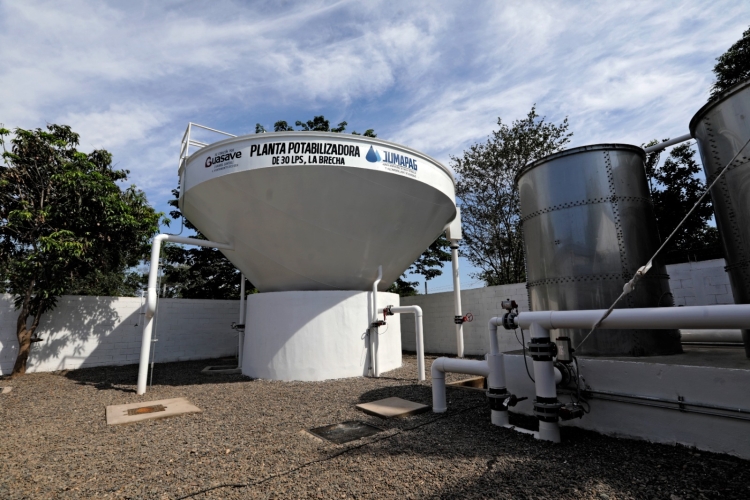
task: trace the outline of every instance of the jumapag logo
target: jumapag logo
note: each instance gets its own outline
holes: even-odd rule
[[[380,162],[382,159],[380,153],[371,146],[366,155],[367,162],[368,161],[373,163]]]

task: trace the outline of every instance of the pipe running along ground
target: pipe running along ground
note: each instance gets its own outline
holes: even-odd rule
[[[431,371],[432,382],[433,412],[438,413],[444,413],[447,409],[445,378],[445,372],[477,375],[487,377],[489,376],[489,365],[487,361],[477,360],[471,360],[440,357],[435,360],[432,364]]]

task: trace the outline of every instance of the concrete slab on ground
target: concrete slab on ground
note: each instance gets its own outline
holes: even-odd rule
[[[106,419],[108,425],[118,425],[135,423],[146,420],[166,418],[185,414],[202,412],[202,410],[188,402],[185,398],[175,398],[171,399],[106,406]]]
[[[396,397],[387,398],[375,401],[369,403],[357,404],[356,408],[368,414],[384,418],[394,418],[403,417],[420,413],[427,411],[430,408],[426,405],[406,400]]]
[[[12,386],[6,386],[1,388],[0,389],[0,394],[6,394],[11,392],[13,388]]]

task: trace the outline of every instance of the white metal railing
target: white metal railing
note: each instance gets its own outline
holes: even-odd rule
[[[190,122],[189,123],[182,138],[179,159],[179,167],[181,170],[189,154],[189,148],[191,145],[200,148],[207,146],[210,143],[206,143],[192,139],[191,138],[192,128],[195,127],[230,137],[236,137],[236,135],[225,132],[198,124]]]
[[[232,134],[208,127],[195,123],[189,122],[182,139],[181,144],[178,165],[178,171],[180,186],[178,204],[181,209],[184,197],[185,175],[185,166],[187,159],[190,155],[189,148],[191,145],[200,148],[207,147],[209,143],[202,142],[191,138],[192,128],[195,127],[230,137],[237,137],[236,135]]]

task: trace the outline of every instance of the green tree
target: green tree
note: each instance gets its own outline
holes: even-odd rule
[[[177,297],[181,298],[226,300],[239,298],[241,287],[241,272],[218,250],[213,248],[199,247],[186,248],[180,245],[166,244],[162,250],[163,274],[161,281],[163,288],[158,292],[167,297]],[[174,197],[168,204],[174,208],[169,214],[174,221],[184,217],[178,207],[179,190],[172,190]],[[185,219],[185,228],[196,233],[195,238],[202,239],[207,239],[195,226]],[[257,293],[251,282],[246,288],[246,294]]]
[[[215,299],[234,298],[239,295],[239,272],[218,250],[205,248],[186,249],[178,246],[167,246],[164,251],[165,261],[163,281],[166,285],[166,295],[174,297],[195,298],[211,298]],[[424,276],[427,281],[442,274],[442,263],[450,260],[449,244],[443,234],[427,249],[407,271]],[[299,130],[344,133],[348,124],[345,120],[332,128],[329,121],[322,114],[310,120],[294,122]],[[403,296],[418,294],[416,287],[419,283],[407,281],[405,272],[388,290]],[[173,190],[174,198],[168,203],[175,208],[169,214],[175,220],[183,216],[177,207],[178,190]],[[274,132],[295,131],[286,121],[281,120],[274,123]],[[375,138],[377,136],[373,129],[367,129],[362,135],[353,130],[352,134]],[[196,232],[198,238],[206,239],[193,225],[185,220],[186,227]],[[257,122],[254,133],[267,133],[265,127]],[[248,286],[248,293],[257,291]]]
[[[0,166],[0,280],[5,291],[13,295],[16,308],[20,310],[17,323],[19,349],[12,376],[25,373],[31,342],[43,314],[56,306],[56,298],[65,293],[122,293],[129,286],[136,286],[126,271],[136,265],[147,252],[149,240],[157,231],[160,217],[148,204],[145,195],[133,186],[123,190],[117,184],[127,179],[128,171],[112,169],[112,155],[105,150],[96,150],[88,154],[77,151],[79,136],[65,125],[48,125],[47,131],[15,129],[10,152],[5,147],[5,136],[11,135],[8,129],[0,129],[4,164]]]
[[[389,287],[387,291],[392,293],[396,293],[402,296],[411,296],[419,294],[417,288],[419,281],[406,281],[407,273],[421,275],[427,281],[441,275],[443,263],[451,261],[451,254],[448,250],[450,243],[443,232],[440,237],[433,242],[420,256],[401,277]]]
[[[717,63],[712,70],[716,76],[716,80],[712,86],[709,101],[713,101],[717,99],[721,93],[735,85],[750,79],[750,27],[743,34],[742,38],[735,43],[723,54],[717,59]]]
[[[694,158],[695,152],[691,143],[686,143],[674,147],[663,164],[659,165],[660,152],[647,155],[646,168],[659,233],[662,240],[668,237],[695,204],[707,186],[698,176],[701,168]],[[709,224],[713,216],[711,197],[705,197],[701,204],[675,235],[662,257],[663,262],[667,264],[678,263],[693,260],[704,260],[722,257],[722,253],[717,229]],[[651,140],[644,148],[658,144],[658,140]]]
[[[340,122],[337,127],[331,128],[329,120],[325,119],[323,115],[316,116],[311,120],[304,122],[298,120],[294,124],[304,131],[319,131],[339,133],[344,132],[348,123],[345,121]],[[295,129],[283,120],[281,120],[274,123],[274,132],[294,131]],[[373,138],[377,137],[373,129],[367,129],[363,134],[353,131],[352,135],[362,135]],[[256,123],[255,129],[255,133],[263,133],[267,132],[263,125]]]
[[[568,132],[567,117],[559,124],[548,123],[537,113],[534,105],[525,118],[513,121],[510,126],[498,119],[498,131],[493,131],[486,142],[474,144],[460,157],[452,157],[452,166],[457,174],[456,193],[460,201],[463,233],[462,254],[481,271],[471,276],[484,281],[488,285],[495,285],[524,282],[526,278],[519,199],[514,179],[521,168],[531,162],[561,150],[569,143],[572,133]]]

